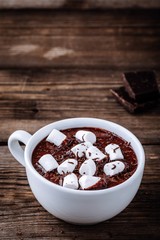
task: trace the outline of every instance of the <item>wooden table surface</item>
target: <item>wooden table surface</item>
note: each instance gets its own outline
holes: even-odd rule
[[[160,9],[118,10],[61,10],[28,10],[0,10],[0,17],[0,239],[26,240],[31,239],[54,239],[58,240],[83,239],[121,239],[125,240],[140,239],[160,239],[160,233],[160,130],[160,106],[138,115],[132,115],[127,112],[115,101],[110,92],[110,88],[122,86],[121,73],[130,70],[152,69],[156,71],[158,81],[160,85]],[[41,127],[57,120],[73,117],[87,117],[99,117],[100,118],[113,121],[122,125],[132,131],[140,140],[144,147],[146,155],[146,162],[143,180],[139,190],[131,204],[121,213],[112,219],[93,226],[78,226],[65,223],[46,212],[35,199],[28,185],[25,170],[11,155],[7,146],[7,139],[12,132],[18,129],[23,129],[33,133]]]

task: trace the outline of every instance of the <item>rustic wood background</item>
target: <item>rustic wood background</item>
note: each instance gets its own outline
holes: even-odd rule
[[[63,240],[78,239],[127,239],[160,239],[160,173],[160,109],[159,105],[155,108],[138,115],[132,115],[126,112],[115,100],[110,93],[110,88],[122,86],[121,75],[122,71],[152,69],[156,71],[158,81],[160,85],[160,9],[123,9],[119,10],[107,9],[102,11],[98,10],[44,10],[22,9],[20,10],[0,10],[0,17],[0,239],[26,240],[31,239],[50,239]],[[146,153],[146,165],[143,180],[137,195],[129,206],[120,214],[114,218],[94,226],[74,226],[57,219],[45,211],[35,199],[28,185],[25,170],[9,153],[7,145],[7,139],[12,132],[18,129],[23,129],[33,133],[44,125],[57,120],[72,117],[86,117],[84,116],[102,118],[116,122],[128,128],[139,138],[143,145]]]
[[[158,0],[40,0],[36,1],[32,0],[0,0],[0,9],[16,9],[35,8],[42,9],[46,8],[59,9],[102,9],[110,8],[113,9],[121,8],[119,9],[130,8],[142,8],[146,9],[155,8],[159,8],[160,6],[160,1]]]

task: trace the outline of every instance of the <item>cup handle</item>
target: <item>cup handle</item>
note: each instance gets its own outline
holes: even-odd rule
[[[29,140],[30,139],[32,135],[25,131],[21,130],[16,130],[18,131],[13,132],[10,136],[8,140],[8,147],[11,153],[17,161],[23,165],[25,167],[24,151],[19,142],[21,142],[25,144],[26,145]]]

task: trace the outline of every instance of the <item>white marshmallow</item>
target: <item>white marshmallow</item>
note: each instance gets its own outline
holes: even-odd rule
[[[91,142],[93,145],[96,141],[96,135],[93,133],[89,131],[79,130],[75,135],[76,138],[81,141],[86,142]]]
[[[108,153],[111,161],[114,160],[120,159],[124,159],[124,157],[119,146],[120,145],[114,144],[110,144],[106,146],[105,149],[105,153],[106,151],[107,155]]]
[[[78,163],[77,160],[73,159],[68,159],[66,160],[59,165],[57,169],[58,173],[61,174],[71,173],[73,172],[75,168]]]
[[[49,135],[46,140],[47,141],[56,145],[56,146],[60,146],[65,139],[66,139],[66,135],[59,131],[60,130],[54,129],[53,129],[51,133]]]
[[[125,164],[123,162],[119,161],[113,161],[115,162],[106,163],[104,167],[104,171],[107,176],[112,176],[117,174],[121,172],[125,169]]]
[[[45,170],[46,171],[51,171],[57,168],[58,167],[58,163],[57,162],[51,154],[46,154],[44,155],[40,158],[38,162],[39,162],[39,163]]]
[[[93,145],[89,142],[83,142],[85,143],[81,143],[73,147],[71,150],[75,155],[77,157],[83,157],[85,154],[88,148],[92,146]]]
[[[79,183],[82,189],[87,189],[94,186],[96,184],[102,179],[100,177],[85,175],[84,174],[81,178],[80,176]]]
[[[73,173],[69,174],[68,175],[64,177],[63,183],[63,187],[74,189],[78,189],[79,183],[78,185],[78,180],[77,176]]]
[[[89,158],[96,161],[99,161],[105,158],[106,157],[97,147],[93,146],[92,146],[88,148],[86,152],[86,156],[89,160]]]
[[[89,160],[85,160],[82,164],[79,169],[79,173],[82,175],[88,175],[93,176],[95,174],[96,170],[96,166],[95,162],[91,159],[87,159]]]

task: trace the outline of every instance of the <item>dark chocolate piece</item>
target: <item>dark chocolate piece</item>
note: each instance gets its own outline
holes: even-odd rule
[[[143,111],[152,107],[156,105],[158,101],[156,100],[152,100],[142,103],[138,103],[133,99],[129,96],[124,87],[119,87],[121,88],[111,89],[111,92],[116,99],[125,109],[131,113],[137,113]]]
[[[155,75],[153,71],[139,71],[135,72],[127,72],[123,74],[123,80],[125,88],[131,98],[132,98],[137,102],[141,103],[159,98],[159,91],[158,86]]]

